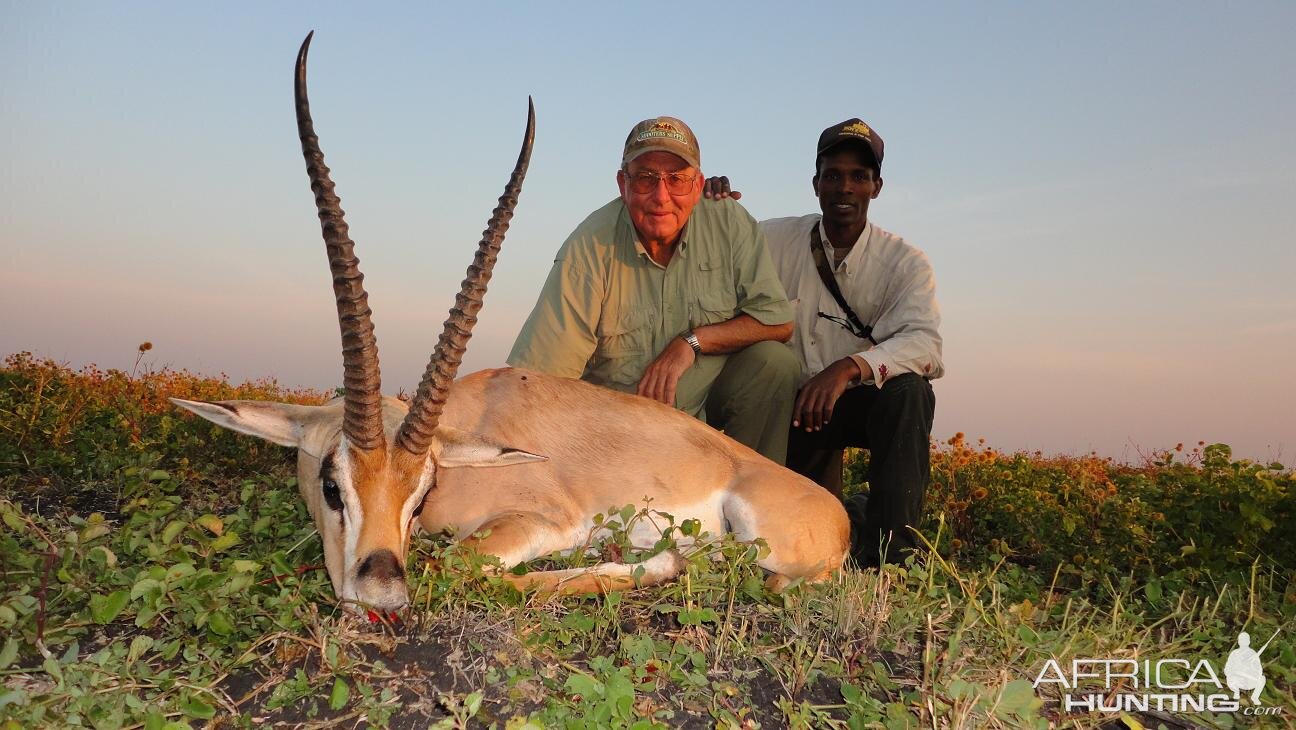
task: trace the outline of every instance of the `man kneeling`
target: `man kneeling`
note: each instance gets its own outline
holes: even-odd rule
[[[869,448],[868,493],[846,501],[852,525],[852,555],[862,567],[903,560],[917,542],[911,530],[921,522],[923,497],[930,478],[930,440],[935,400],[930,381],[944,374],[933,269],[923,252],[868,221],[869,202],[877,198],[883,186],[880,170],[884,149],[881,137],[858,118],[826,128],[819,138],[813,186],[822,214],[762,221],[776,268],[796,311],[793,347],[802,362],[804,381],[795,400],[786,464],[841,497],[843,448],[850,446]],[[732,197],[726,178],[712,178],[707,185],[707,197]]]
[[[784,344],[792,335],[792,312],[756,221],[733,200],[703,200],[699,145],[690,128],[677,118],[659,117],[636,124],[627,139],[616,178],[620,196],[590,215],[562,244],[544,287],[507,360],[510,365],[576,378],[657,400],[701,418],[780,465],[786,460],[787,428],[801,366]]]

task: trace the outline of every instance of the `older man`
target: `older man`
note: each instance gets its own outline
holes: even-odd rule
[[[510,365],[571,377],[657,400],[697,416],[781,465],[786,456],[787,426],[801,368],[795,356],[783,343],[791,337],[793,314],[755,220],[734,200],[701,200],[703,184],[698,141],[685,123],[673,117],[657,117],[636,124],[627,138],[616,179],[620,196],[587,217],[563,243],[540,295],[507,360]]]
[[[822,213],[761,222],[786,291],[796,302],[796,335],[792,343],[805,369],[794,407],[787,465],[841,496],[843,447],[856,446],[870,449],[867,500],[860,494],[846,503],[853,527],[853,555],[861,566],[901,560],[917,543],[909,528],[918,526],[930,473],[929,440],[936,402],[930,382],[944,373],[933,269],[924,252],[869,221],[869,205],[882,191],[881,165],[884,153],[883,139],[867,124],[856,117],[824,129],[818,140],[812,185]],[[729,190],[727,178],[714,178],[705,186],[708,197],[741,196]]]

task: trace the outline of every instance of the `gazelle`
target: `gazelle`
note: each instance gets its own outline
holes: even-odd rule
[[[306,90],[307,35],[296,61],[295,94],[299,133],[331,266],[343,345],[345,396],[317,407],[255,401],[173,402],[221,426],[298,449],[298,485],[324,543],[326,566],[338,598],[354,609],[397,610],[408,602],[404,565],[412,529],[453,532],[507,568],[549,553],[579,548],[594,528],[594,518],[612,507],[649,501],[653,510],[700,521],[704,533],[732,532],[742,540],[765,539],[770,552],[758,563],[771,573],[770,585],[778,590],[797,578],[820,581],[841,567],[848,548],[849,527],[842,505],[828,492],[687,415],[659,403],[577,381],[518,369],[486,370],[453,383],[524,178],[534,138],[533,106],[516,168],[494,212],[411,405],[382,396],[371,314],[347,226],[314,132]],[[547,571],[507,577],[518,585],[565,591],[603,590],[656,583],[674,577],[684,565],[677,551],[665,551],[638,565],[606,563],[587,570]],[[652,546],[660,536],[641,528],[630,535],[635,545]]]

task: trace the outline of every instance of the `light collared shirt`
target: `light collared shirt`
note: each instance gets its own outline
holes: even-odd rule
[[[871,325],[876,346],[838,324],[818,316],[820,312],[846,321],[846,315],[821,280],[809,247],[812,229],[818,226],[828,262],[832,262],[834,252],[818,215],[772,219],[760,223],[785,290],[796,311],[794,335],[791,344],[803,363],[803,380],[807,380],[847,355],[868,365],[874,375],[869,381],[880,387],[887,379],[908,371],[933,379],[944,374],[939,331],[940,315],[936,300],[934,272],[925,254],[899,237],[869,223],[844,259],[833,270],[842,295],[864,325]]]
[[[618,198],[591,214],[562,244],[535,306],[519,334],[507,361],[510,365],[588,381],[632,394],[647,367],[674,339],[696,327],[728,321],[743,312],[770,326],[794,319],[757,222],[735,201],[700,200],[693,210],[667,266],[655,263],[641,244],[623,202]],[[700,355],[677,385],[676,407],[696,416],[702,412],[707,390],[725,364],[724,355]]]

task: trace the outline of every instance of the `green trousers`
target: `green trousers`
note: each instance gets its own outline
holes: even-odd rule
[[[730,437],[781,465],[785,462],[787,451],[787,438],[801,367],[795,354],[785,344],[765,340],[729,355],[705,355],[701,357],[725,359],[718,375],[710,379],[692,378],[687,371],[677,387],[677,405],[686,410],[690,402],[703,404],[702,412],[694,414]]]
[[[788,431],[801,371],[799,360],[788,346],[774,341],[762,341],[727,355],[702,355],[697,363],[682,375],[677,385],[675,407],[701,420],[780,465],[784,465],[787,455]],[[635,384],[605,386],[634,394]]]

